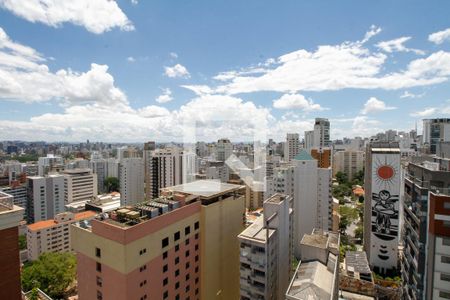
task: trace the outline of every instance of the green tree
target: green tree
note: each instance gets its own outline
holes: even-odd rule
[[[76,260],[74,255],[66,252],[62,253],[55,253],[49,252],[43,254],[35,261],[24,267],[22,274],[22,286],[25,291],[31,290],[38,287],[40,289],[51,297],[57,299],[61,299],[65,297],[65,293],[68,287],[72,284],[75,279],[76,271]]]
[[[347,174],[340,171],[336,173],[336,179],[340,185],[348,183],[348,178]]]
[[[362,240],[363,238],[363,226],[361,225],[359,225],[355,228],[354,232],[355,238]]]
[[[27,296],[29,300],[39,300],[39,295],[38,288],[34,287],[31,291],[31,293]]]
[[[345,232],[349,224],[350,226],[351,222],[348,218],[348,217],[344,215],[345,216],[341,216],[339,224],[339,230],[341,234],[345,234]]]
[[[106,191],[111,192],[118,192],[119,190],[119,179],[115,177],[107,177],[104,182],[104,186],[106,190]]]
[[[28,249],[27,248],[27,243],[26,236],[24,235],[20,235],[19,238],[19,249],[22,250]]]

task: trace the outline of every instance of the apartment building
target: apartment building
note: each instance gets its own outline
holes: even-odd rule
[[[27,219],[27,204],[28,200],[27,195],[27,188],[25,184],[14,184],[14,183],[8,187],[0,188],[0,192],[1,191],[10,195],[14,197],[13,198],[14,205],[24,208],[24,219]]]
[[[424,119],[423,122],[423,136],[422,134],[423,143],[429,146],[430,152],[432,154],[436,154],[437,146],[438,142],[446,142],[450,141],[450,118],[438,118],[436,119]]]
[[[17,300],[21,300],[20,260],[19,255],[18,228],[18,223],[22,220],[24,209],[13,204],[13,196],[0,191],[0,275],[0,299]]]
[[[164,189],[158,198],[109,212],[105,218],[92,220],[90,224],[82,223],[73,226],[72,243],[77,254],[79,295],[80,299],[237,299],[239,295],[239,244],[236,237],[243,229],[245,209],[241,186],[226,184],[210,181],[197,181]]]
[[[401,268],[404,294],[405,299],[446,299],[446,296],[450,296],[450,197],[449,189],[450,183],[450,172],[444,164],[445,160],[437,162],[426,159],[420,162],[413,162],[408,165],[404,183],[403,214],[403,228],[401,233],[404,249],[401,258]],[[418,161],[423,159],[417,157]]]
[[[141,158],[125,158],[120,161],[119,177],[120,185],[121,205],[132,205],[136,203],[144,201],[145,196],[144,185],[144,160]]]
[[[311,156],[318,161],[318,167],[321,168],[328,168],[332,167],[333,162],[332,159],[332,149],[328,147],[322,147],[320,148],[312,148],[310,151]]]
[[[364,158],[365,156],[364,151],[355,151],[349,150],[351,151],[339,151],[334,154],[333,159],[333,176],[336,176],[337,173],[340,172],[347,174],[349,180],[352,180],[358,172],[364,170]]]
[[[64,190],[65,202],[67,204],[85,202],[93,199],[98,194],[97,175],[93,173],[91,169],[68,169],[63,172],[64,178],[64,184],[65,192]]]
[[[297,300],[310,299],[337,300],[339,288],[339,253],[340,237],[338,233],[324,232],[321,230],[314,229],[311,234],[305,234],[302,238],[300,244],[301,254],[299,263],[286,292],[285,300]]]
[[[275,194],[264,202],[264,211],[263,215],[257,218],[254,223],[239,234],[238,238],[240,242],[240,299],[244,300],[257,299],[282,299],[288,286],[291,273],[290,270],[293,247],[293,210],[290,206],[292,203],[292,197],[279,194]]]
[[[399,215],[400,187],[402,180],[400,165],[400,150],[397,142],[371,142],[367,147],[365,157],[365,189],[364,230],[364,240],[363,245],[368,257],[369,263],[373,270],[378,273],[387,274],[397,269],[399,237]]]
[[[219,161],[225,162],[233,153],[233,146],[229,139],[219,139],[217,143],[216,152],[216,159]]]
[[[53,155],[54,154],[49,154],[48,153],[46,157],[39,157],[38,162],[38,176],[45,176],[51,173],[59,172],[63,170],[64,170],[65,166],[64,165],[64,160],[62,157]]]
[[[284,151],[284,160],[285,162],[289,162],[299,153],[300,149],[300,145],[299,134],[297,133],[287,133],[285,146]]]
[[[97,212],[90,211],[86,211],[75,214],[70,212],[66,212],[56,215],[54,219],[42,221],[27,225],[27,229],[26,233],[27,241],[28,259],[33,261],[38,259],[41,254],[47,252],[66,252],[71,250],[70,239],[70,225],[76,222],[93,219]]]
[[[42,220],[53,219],[55,215],[64,212],[65,196],[64,175],[49,175],[45,177],[39,176],[32,176],[27,178],[27,195],[28,199],[27,208],[27,223],[34,223]]]

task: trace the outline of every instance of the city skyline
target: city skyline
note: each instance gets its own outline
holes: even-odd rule
[[[439,1],[409,5],[404,0],[380,5],[356,3],[287,3],[282,7],[274,3],[261,4],[254,1],[243,3],[176,3],[137,1],[90,1],[91,6],[82,6],[84,2],[43,5],[34,0],[28,6],[22,1],[0,0],[0,140],[35,140],[79,142],[87,140],[108,142],[181,141],[185,122],[199,122],[199,140],[212,141],[226,136],[233,141],[251,140],[252,128],[249,118],[266,120],[269,126],[268,138],[283,140],[288,132],[303,134],[312,129],[315,116],[330,119],[332,139],[359,136],[367,137],[388,129],[408,131],[418,125],[420,133],[423,118],[449,117],[450,113],[450,99],[448,81],[450,74],[450,22],[446,14],[450,4]],[[92,11],[108,11],[93,17]]]

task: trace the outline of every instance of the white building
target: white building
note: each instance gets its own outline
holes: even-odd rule
[[[315,120],[314,129],[311,131],[305,131],[305,144],[304,148],[309,150],[313,148],[317,148],[318,149],[331,146],[330,133],[330,123],[328,119],[324,118],[316,118]]]
[[[333,159],[333,176],[335,176],[337,172],[341,172],[346,174],[348,176],[349,180],[353,179],[357,172],[364,170],[364,155],[365,157],[364,151],[339,151],[334,154]]]
[[[291,273],[292,242],[293,234],[293,210],[290,208],[292,197],[279,194],[275,194],[264,202],[264,214],[256,219],[254,223],[244,230],[238,237],[240,244],[240,289],[241,299],[245,300],[256,299],[282,299],[288,286]]]
[[[121,205],[131,205],[145,200],[144,187],[144,160],[141,158],[125,158],[120,161],[119,177],[120,183]]]
[[[28,198],[27,193],[27,189],[26,185],[21,185],[15,186],[17,185],[11,185],[13,186],[3,187],[5,188],[0,188],[0,192],[1,191],[10,195],[13,196],[13,201],[14,205],[16,205],[22,208],[24,208],[23,213],[24,211],[24,219],[28,218],[27,217],[27,202]]]
[[[27,217],[28,223],[33,223],[44,220],[52,219],[57,214],[64,212],[65,196],[64,175],[49,175],[45,177],[39,176],[32,176],[27,178],[27,192],[28,196]]]
[[[216,158],[218,161],[222,161],[225,162],[233,152],[233,146],[230,141],[229,139],[219,139],[217,143],[216,152]]]
[[[40,176],[44,176],[51,172],[58,172],[62,170],[64,170],[64,160],[62,157],[53,155],[54,154],[49,154],[48,153],[46,157],[39,157],[38,162],[38,175]]]
[[[78,203],[82,202],[86,202],[92,199],[98,195],[97,175],[93,173],[91,169],[71,169],[64,171],[65,193],[65,204]]]
[[[54,219],[36,222],[27,226],[27,232],[26,234],[27,238],[28,260],[36,260],[42,253],[49,252],[66,252],[71,251],[70,236],[70,225],[76,222],[93,219],[95,217],[96,213],[92,211],[88,211],[75,214],[67,212],[56,215]]]
[[[291,161],[299,152],[300,150],[300,145],[299,134],[297,133],[287,133],[285,146],[284,151],[284,161],[287,162]]]
[[[368,257],[369,263],[374,270],[379,273],[384,273],[392,269],[397,269],[399,237],[399,215],[400,187],[402,180],[400,161],[400,151],[398,143],[378,142],[373,142],[367,146],[366,152],[365,175],[365,200],[364,223],[364,248]]]

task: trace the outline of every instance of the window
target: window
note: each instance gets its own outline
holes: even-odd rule
[[[144,300],[147,299],[147,295],[146,294],[140,298],[140,300]]]
[[[168,278],[165,278],[163,281],[163,286],[166,286],[168,283]]]
[[[97,291],[97,300],[102,300],[103,299],[102,294],[102,292],[101,291]]]
[[[195,239],[197,240],[199,236],[199,234],[197,232],[195,235]]]
[[[190,275],[188,274],[186,274],[185,279],[187,282],[190,278]]]
[[[168,271],[168,265],[167,264],[163,266],[163,271],[164,273]]]
[[[103,271],[102,270],[102,266],[98,261],[96,264],[96,270],[99,272]]]
[[[190,233],[190,226],[187,226],[185,229],[185,235],[191,234]]]
[[[195,290],[195,295],[198,295],[199,291],[199,289],[197,287]]]
[[[185,265],[185,268],[188,269],[189,269],[190,265],[190,264],[188,261]]]
[[[188,249],[186,252],[185,250],[185,257],[189,257],[190,253]]]
[[[174,240],[176,241],[180,239],[180,231],[179,231],[175,233],[174,236]]]
[[[180,285],[179,281],[178,283],[177,281],[175,284],[175,289],[178,289]]]
[[[96,257],[99,257],[100,259],[101,255],[101,249],[100,249],[96,247],[95,249],[95,253]]]
[[[197,251],[199,248],[198,244],[195,245],[195,250]]]
[[[179,276],[180,272],[178,268],[175,272],[175,277]]]
[[[446,237],[443,237],[443,245],[450,246],[450,238]]]
[[[164,248],[168,246],[169,244],[169,238],[167,237],[163,239],[162,242],[162,248]]]
[[[448,256],[446,256],[442,255],[441,258],[441,262],[444,263],[450,264],[450,257]]]
[[[168,297],[168,291],[165,291],[163,294],[163,299],[167,299]]]
[[[144,271],[145,269],[146,271],[146,265],[144,265],[140,267],[140,272]]]
[[[168,255],[168,253],[166,250],[163,254],[163,259],[167,259]]]
[[[178,293],[175,297],[175,300],[179,300],[180,298],[179,294]]]
[[[186,292],[189,292],[190,288],[190,287],[188,284],[185,289]]]
[[[101,287],[102,285],[102,278],[98,276],[96,278],[96,282],[97,286]]]
[[[443,221],[443,226],[449,228],[450,226],[450,221]]]
[[[176,257],[175,260],[175,264],[178,264],[179,262],[179,257]]]
[[[142,255],[146,253],[146,248],[143,248],[145,249],[141,249],[139,252],[139,255]]]
[[[199,221],[195,222],[194,227],[195,230],[199,229],[199,222],[197,222]]]
[[[195,273],[198,273],[199,269],[198,265],[196,268],[195,266]]]
[[[195,261],[197,262],[199,260],[199,256],[197,254],[195,257]]]
[[[198,284],[199,280],[199,278],[197,276],[195,279],[195,283]]]
[[[179,247],[180,249],[179,245],[176,245],[175,248],[176,253],[178,250],[179,252]]]
[[[189,245],[190,240],[188,239],[185,240],[185,245]]]
[[[440,291],[439,293],[439,297],[447,299],[450,299],[450,293],[448,292]]]
[[[444,202],[444,209],[450,209],[450,202]]]
[[[441,273],[440,275],[440,279],[444,281],[450,281],[450,276],[449,274],[445,274]]]

